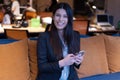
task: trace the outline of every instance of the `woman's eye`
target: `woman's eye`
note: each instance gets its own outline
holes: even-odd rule
[[[68,18],[68,16],[66,15],[64,15],[64,18]]]
[[[68,16],[66,15],[57,14],[54,16],[59,17],[68,18]]]
[[[59,17],[61,15],[58,14],[54,15]]]

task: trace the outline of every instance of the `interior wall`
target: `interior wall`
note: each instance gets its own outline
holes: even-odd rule
[[[18,0],[21,6],[22,6],[27,3],[28,0]],[[12,0],[3,0],[2,2],[5,4],[10,4],[8,3]]]
[[[113,15],[114,19],[113,23],[114,23],[115,26],[117,26],[117,23],[120,19],[120,10],[119,5],[120,1],[118,0],[105,0],[105,9],[108,14]],[[46,3],[48,3],[48,0],[33,0],[33,6],[38,12],[43,11],[44,11],[47,6],[46,7]],[[69,3],[73,10],[74,10],[73,7],[73,0],[57,0],[60,2],[65,2]],[[25,4],[27,0],[20,0],[23,5],[24,2]]]
[[[44,9],[47,7],[45,6],[48,1],[48,0],[20,0],[21,7],[23,5],[24,5],[29,1],[33,4],[30,5],[33,5],[31,6],[37,10],[37,12],[44,11]]]
[[[9,4],[10,0],[3,0],[2,2],[5,4]]]
[[[71,7],[73,10],[73,0],[59,0],[59,2],[64,2],[68,3]]]
[[[105,6],[105,0],[94,0],[95,4],[96,5],[98,9],[100,9],[104,10]]]
[[[120,7],[119,9],[120,5],[120,0],[107,0],[107,13],[111,15],[113,15],[114,19],[113,22],[115,26],[116,28],[117,26],[117,24],[120,19]]]
[[[18,0],[18,1],[20,4],[20,6],[23,6],[27,4],[28,0]],[[10,0],[10,1],[11,1],[12,0]]]
[[[44,11],[47,6],[48,3],[49,5],[49,1],[47,0],[32,0],[32,6],[39,12]],[[68,4],[72,7],[70,8],[73,8],[73,0],[56,0],[60,2],[65,2],[70,3]],[[21,5],[23,5],[27,3],[29,1],[25,0],[20,0]]]
[[[33,1],[33,7],[35,5],[35,6],[38,12],[40,12],[40,11],[44,11],[47,6],[47,4],[50,4],[48,3],[48,0],[35,0]],[[73,8],[73,0],[58,0],[59,2],[67,2],[71,6],[71,8]],[[36,4],[36,5],[35,4]]]
[[[38,12],[44,11],[47,6],[48,2],[48,0],[36,0],[37,5],[36,3],[37,8],[36,8]]]

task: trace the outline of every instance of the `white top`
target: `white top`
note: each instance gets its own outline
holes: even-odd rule
[[[59,80],[68,80],[69,72],[70,74],[69,70],[69,66],[64,66],[62,71],[61,76]],[[68,48],[67,44],[63,41],[60,35],[59,36],[61,40],[63,45],[62,50],[64,59],[68,54]]]
[[[10,15],[9,14],[5,14],[3,20],[3,22],[1,23],[6,24],[11,24]]]
[[[36,10],[35,9],[31,7],[27,7],[26,10],[34,12],[36,12]]]
[[[69,66],[64,66],[62,71],[61,76],[59,80],[68,80],[69,72],[70,74],[69,70]],[[66,57],[68,53],[68,48],[69,47],[65,46],[63,48],[63,56]]]
[[[20,5],[18,1],[16,0],[14,2],[13,0],[12,7],[13,8],[11,8],[13,12],[14,15],[20,15]]]

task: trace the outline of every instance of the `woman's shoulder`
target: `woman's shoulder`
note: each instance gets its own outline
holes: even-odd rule
[[[45,38],[49,37],[49,32],[42,32],[39,34],[39,38]]]
[[[74,31],[74,35],[78,35],[79,37],[80,33],[78,31]]]

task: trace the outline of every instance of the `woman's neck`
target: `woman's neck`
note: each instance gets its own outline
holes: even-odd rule
[[[58,33],[59,37],[62,42],[62,43],[64,46],[65,48],[66,44],[64,37],[64,31],[63,30],[59,30]]]
[[[58,30],[59,37],[60,36],[63,40],[63,33],[64,35],[63,30]]]

